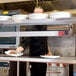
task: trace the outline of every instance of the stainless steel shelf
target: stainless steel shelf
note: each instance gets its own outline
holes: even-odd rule
[[[72,17],[74,18],[67,18],[63,19],[65,18],[61,19],[40,19],[36,20],[38,19],[32,20],[28,19],[23,21],[19,21],[17,22],[16,20],[16,22],[12,20],[6,21],[0,21],[0,26],[24,26],[37,25],[51,25],[49,26],[58,25],[56,26],[61,25],[67,25],[65,24],[71,25],[76,23],[76,17]],[[0,37],[17,37],[15,36],[21,37],[25,36],[26,37],[36,37],[34,36],[42,37],[47,36],[45,37],[52,36],[59,36],[58,33],[58,31],[32,31],[26,32],[28,31],[23,32],[21,31],[18,31],[14,32],[0,32]]]
[[[0,37],[36,37],[34,36],[38,37],[36,36],[41,37],[47,36],[45,37],[52,36],[58,36],[58,31],[28,31],[30,32],[24,31],[26,32],[0,32]]]
[[[30,0],[0,0],[0,3],[7,3],[16,2],[27,1],[32,1]]]
[[[37,19],[33,20],[35,19],[32,20],[28,19],[21,21],[15,21],[11,20],[7,21],[0,21],[0,26],[25,26],[29,25],[27,26],[32,25],[52,25],[50,26],[55,25],[68,25],[75,24],[76,22],[76,17],[71,17],[73,18],[69,18],[55,19],[48,19],[50,18],[46,19]]]

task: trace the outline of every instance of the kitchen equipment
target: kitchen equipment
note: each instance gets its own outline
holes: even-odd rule
[[[9,70],[9,62],[2,62],[1,60],[0,65],[0,76],[8,76]]]

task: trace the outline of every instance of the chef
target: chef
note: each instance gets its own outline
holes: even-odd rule
[[[29,56],[36,57],[40,57],[40,55],[52,55],[52,53],[51,53],[47,43],[47,37],[24,37],[21,42],[19,46],[16,50],[17,52],[21,52],[25,50],[26,52],[26,48],[29,47]],[[30,70],[30,76],[46,76],[47,64],[45,63],[34,62],[30,62],[30,67],[31,65]],[[46,25],[38,26],[40,25],[36,25],[32,26],[28,26],[26,30],[27,31],[46,31],[47,30],[47,26]],[[10,65],[10,71],[9,75],[12,76],[16,76],[16,63],[15,62],[11,62]],[[26,76],[26,63],[24,62],[20,62],[20,76]],[[34,9],[34,13],[43,13],[43,9],[41,7],[37,7]],[[10,75],[11,74],[13,75]]]

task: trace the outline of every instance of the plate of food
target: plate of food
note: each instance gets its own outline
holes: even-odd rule
[[[40,57],[47,58],[52,58],[53,59],[60,58],[60,56],[50,56],[44,55],[40,55]]]
[[[9,50],[4,52],[6,53],[4,54],[11,56],[22,56],[24,54],[21,52],[17,52],[14,50]]]

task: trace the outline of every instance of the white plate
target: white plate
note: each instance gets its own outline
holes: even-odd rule
[[[47,58],[60,58],[60,56],[50,56],[40,55],[40,57]]]
[[[5,51],[5,54],[11,56],[22,56],[24,54],[20,52],[16,54],[11,54],[9,53],[13,50],[11,50]]]
[[[11,16],[0,16],[0,21],[6,21],[11,19]]]
[[[42,13],[33,13],[28,15],[29,19],[47,19],[48,18],[48,14]]]
[[[70,18],[71,17],[71,13],[67,12],[53,12],[50,14],[50,18]]]
[[[28,18],[28,15],[20,14],[15,14],[17,15],[13,15],[12,18],[14,21],[20,21],[24,20]]]

